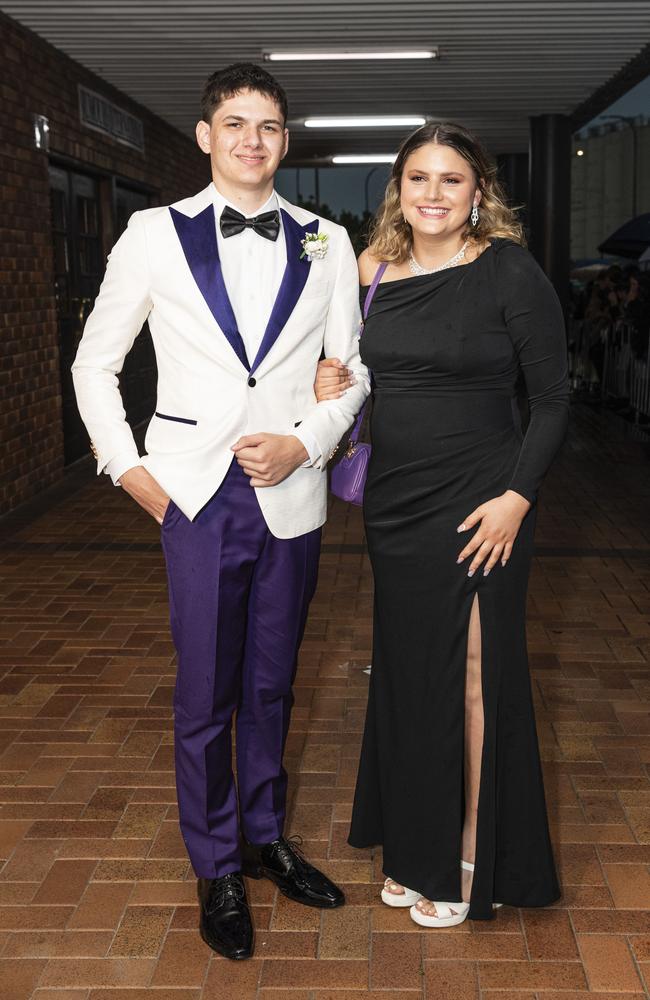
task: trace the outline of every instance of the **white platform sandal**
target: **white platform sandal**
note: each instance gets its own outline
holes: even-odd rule
[[[401,884],[388,877],[385,881],[381,894],[382,901],[387,905],[393,907],[411,907],[422,898],[421,894],[402,885],[403,893],[398,893],[388,890],[390,885],[398,886]]]
[[[410,908],[410,915],[413,921],[420,926],[444,928],[459,925],[467,918],[470,906],[469,902],[446,902],[432,901],[436,911],[435,915],[423,913],[415,904]],[[473,863],[461,860],[461,869],[473,872],[475,867]],[[502,904],[493,904],[497,907]]]
[[[449,904],[445,902],[432,901],[436,909],[436,914],[425,914],[414,905],[409,910],[411,918],[416,924],[425,927],[432,927],[443,928],[455,926],[462,923],[466,919],[469,908],[469,903],[462,902]],[[452,905],[457,910],[452,910]]]

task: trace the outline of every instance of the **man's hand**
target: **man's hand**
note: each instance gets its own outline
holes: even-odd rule
[[[267,433],[260,433],[241,437],[232,447],[238,463],[246,474],[251,477],[250,485],[254,487],[266,487],[275,485],[284,480],[306,461],[309,456],[302,442],[295,435],[282,435]]]
[[[170,499],[170,498],[155,480],[143,466],[135,466],[120,476],[120,484],[134,500],[161,525]]]

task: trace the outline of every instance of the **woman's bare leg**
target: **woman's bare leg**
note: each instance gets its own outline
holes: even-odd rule
[[[475,595],[471,611],[468,636],[465,697],[465,817],[461,842],[461,855],[463,860],[474,863],[475,858],[477,818],[483,744],[484,736],[484,718],[481,673],[481,635],[480,616],[478,596]],[[462,875],[463,900],[469,901],[473,873],[463,870]]]
[[[484,720],[481,675],[481,635],[479,602],[476,594],[472,605],[468,630],[465,691],[465,817],[461,841],[461,859],[473,863],[475,859],[477,818],[484,728]],[[462,899],[468,903],[471,894],[472,872],[461,870]],[[415,905],[426,915],[436,915],[436,910],[432,902],[423,898]]]

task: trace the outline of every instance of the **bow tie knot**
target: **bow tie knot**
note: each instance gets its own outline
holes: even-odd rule
[[[271,241],[276,241],[280,230],[279,212],[275,210],[263,213],[249,219],[229,206],[226,206],[221,215],[219,223],[221,233],[225,239],[238,234],[249,228],[259,235]]]

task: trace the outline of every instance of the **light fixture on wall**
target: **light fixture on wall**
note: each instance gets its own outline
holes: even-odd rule
[[[298,51],[262,51],[262,57],[264,61],[314,61],[347,60],[428,60],[440,58],[438,47],[424,50],[336,50],[320,51],[316,50]]]
[[[584,154],[584,150],[581,148],[580,148],[576,150],[576,155],[580,157],[582,157]]]
[[[49,134],[50,130],[49,121],[46,116],[38,114],[33,114],[32,116],[34,145],[37,150],[41,150],[45,152],[49,151]]]
[[[378,128],[387,127],[408,127],[425,125],[426,120],[423,116],[367,116],[345,117],[312,117],[305,119],[304,126],[308,128],[337,128],[374,127]]]
[[[396,153],[385,154],[343,154],[331,156],[331,163],[338,165],[369,164],[380,164],[382,163],[391,164],[396,160]]]

